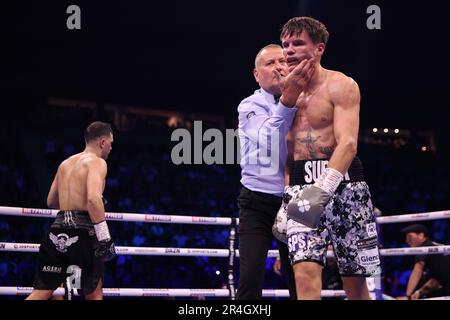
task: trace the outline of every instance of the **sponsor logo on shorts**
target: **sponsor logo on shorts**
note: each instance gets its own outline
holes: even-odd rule
[[[63,233],[56,235],[50,232],[49,237],[52,242],[55,246],[56,250],[62,253],[63,253],[67,252],[67,248],[78,241],[79,237],[77,236],[73,237],[69,237],[67,234]]]
[[[27,214],[44,215],[50,215],[52,214],[52,210],[50,209],[42,209],[26,208],[22,208],[22,214]]]
[[[364,265],[372,264],[376,262],[376,263],[379,262],[379,259],[378,255],[374,255],[376,256],[363,256],[361,257],[361,261],[363,264]]]
[[[315,182],[319,178],[326,168],[328,164],[328,160],[308,160],[310,161],[305,161],[304,166],[304,173],[305,171],[304,179],[305,183],[310,184]],[[350,177],[347,171],[343,178],[343,181],[350,181]]]
[[[216,222],[217,220],[217,218],[213,217],[199,217],[193,216],[192,218],[192,222],[198,222],[202,223],[209,222]]]
[[[289,236],[288,241],[288,248],[290,253],[294,253],[300,250],[306,250],[308,241],[308,236],[304,234],[293,234]]]
[[[357,245],[357,249],[363,250],[364,249],[372,249],[376,247],[378,243],[377,238],[378,237],[371,237],[373,238],[361,239],[363,240],[358,240],[356,244]]]
[[[81,289],[81,281],[82,269],[77,265],[69,265],[66,270],[67,278],[66,282],[68,290],[69,289]]]
[[[57,273],[61,273],[62,269],[61,267],[53,266],[43,266],[42,271],[42,272]]]
[[[369,222],[366,226],[366,231],[368,235],[368,237],[375,237],[377,236],[377,232],[376,223],[374,222],[370,223]]]
[[[359,251],[358,254],[359,262],[362,266],[366,267],[375,266],[379,265],[380,261],[377,247],[372,249],[370,249]]]
[[[171,221],[171,217],[166,215],[156,215],[146,214],[145,217],[145,221],[154,221],[167,222]]]

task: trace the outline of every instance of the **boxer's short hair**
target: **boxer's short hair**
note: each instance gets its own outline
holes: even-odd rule
[[[329,37],[329,33],[323,23],[313,18],[309,17],[295,17],[287,21],[282,28],[280,39],[287,36],[291,36],[295,34],[300,35],[304,31],[308,34],[314,44],[322,43],[326,44]]]
[[[110,124],[103,122],[98,121],[91,123],[85,130],[84,134],[85,142],[88,143],[97,139],[101,137],[109,137],[110,134],[112,134],[112,129]]]

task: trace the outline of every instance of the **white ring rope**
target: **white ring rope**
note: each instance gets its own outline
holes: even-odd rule
[[[421,247],[401,248],[380,249],[380,256],[394,256],[417,255],[421,255],[440,254],[444,253],[448,254],[450,251],[450,245],[442,245],[438,246],[425,246]]]
[[[105,212],[106,220],[117,221],[159,223],[186,224],[215,225],[230,225],[232,221],[232,218],[215,217],[193,216],[169,215],[162,215],[138,213],[127,213]],[[10,207],[0,206],[0,215],[2,215],[48,218],[54,218],[59,210],[47,209],[32,208]]]
[[[230,289],[200,289],[136,288],[103,288],[104,296],[118,296],[141,297],[151,296],[156,297],[196,297],[200,296],[217,297],[230,297]],[[230,218],[169,215],[161,215],[138,213],[122,213],[106,212],[106,219],[114,221],[146,222],[153,223],[167,223],[217,225],[231,225],[234,219]],[[117,254],[122,255],[178,256],[229,257],[229,249],[183,248],[145,247],[116,247]],[[377,223],[381,224],[443,219],[450,219],[450,210],[391,216],[376,217]],[[444,246],[402,248],[380,249],[380,256],[386,256],[423,255],[445,253],[450,252],[450,245],[442,245]],[[0,215],[22,216],[48,218],[56,217],[59,210],[0,206]],[[39,251],[39,244],[25,243],[16,243],[0,242],[0,251],[21,252],[31,252],[35,253]],[[27,295],[31,293],[33,287],[0,287],[0,295]],[[263,297],[289,297],[289,290],[263,289]],[[345,290],[322,290],[321,297],[345,297]],[[269,250],[268,257],[279,257],[278,250]],[[58,288],[53,295],[64,295],[64,288]],[[438,297],[423,300],[450,300],[450,297]],[[383,293],[383,299],[388,300],[395,299]],[[327,257],[334,257],[333,251],[327,251]],[[236,257],[239,257],[239,250],[235,250]],[[240,219],[235,219],[237,224]]]
[[[157,288],[104,288],[103,291],[104,296],[142,297],[196,297],[200,296],[215,297],[229,297],[229,289],[179,289]],[[33,289],[32,287],[0,287],[0,295],[29,295]],[[289,292],[285,289],[263,289],[263,297],[289,297]],[[341,290],[321,290],[321,297],[346,297],[345,291]],[[55,290],[53,295],[60,296],[64,295],[64,288],[59,288]],[[76,292],[75,295],[79,295]]]
[[[443,210],[445,211],[423,212],[425,213],[408,214],[388,216],[381,216],[376,218],[377,223],[381,224],[394,223],[410,222],[419,221],[433,220],[442,219],[450,219],[450,210]]]
[[[450,300],[450,296],[443,296],[441,297],[436,297],[430,298],[418,299],[421,300]]]
[[[139,222],[160,223],[196,224],[211,225],[230,225],[233,218],[195,216],[167,215],[162,215],[139,213],[128,213],[106,212],[106,220],[119,221]],[[442,219],[446,219],[450,218],[450,210],[446,210],[444,211],[440,211],[410,214],[376,217],[376,221],[380,224],[395,223]],[[56,217],[58,210],[33,208],[27,208],[0,206],[0,215],[23,216],[49,218]],[[239,219],[236,219],[238,224]]]
[[[197,248],[184,248],[162,247],[133,247],[115,246],[117,255],[131,255],[154,256],[189,256],[222,257],[229,257],[229,249],[219,249]],[[11,252],[28,252],[37,253],[39,250],[40,244],[26,243],[20,243],[0,242],[0,251]],[[268,258],[276,257],[280,256],[278,250],[269,250],[268,254]],[[327,251],[327,257],[334,257],[333,251]],[[239,257],[239,250],[235,249],[236,257]]]
[[[116,251],[118,255],[130,255],[153,256],[192,256],[215,257],[229,257],[229,249],[188,248],[160,247],[135,247],[117,246]],[[380,249],[380,256],[387,256],[426,255],[448,253],[450,252],[450,245],[444,245],[440,246],[421,247],[407,248]],[[40,244],[26,243],[20,243],[0,242],[0,251],[19,252],[29,252],[38,253]],[[278,250],[269,250],[268,255],[269,258],[279,256]],[[334,257],[333,251],[327,251],[327,257]],[[239,250],[236,248],[236,257],[239,257]]]
[[[181,248],[159,247],[131,247],[117,246],[115,247],[117,255],[131,255],[154,256],[194,256],[217,257],[228,257],[229,253],[229,249],[218,249],[196,248]],[[39,250],[40,244],[26,243],[18,243],[0,242],[0,251],[23,252],[30,252],[37,253]]]

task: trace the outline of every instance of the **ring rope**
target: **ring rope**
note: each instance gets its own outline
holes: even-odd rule
[[[215,217],[193,216],[169,215],[146,214],[142,213],[128,213],[106,212],[105,214],[106,220],[114,221],[139,222],[158,223],[181,224],[217,225],[221,225],[226,226],[231,225],[232,218]],[[10,207],[0,206],[0,215],[47,218],[54,218],[59,211],[60,210],[46,209],[32,208]]]
[[[231,225],[233,218],[194,216],[168,215],[163,215],[140,213],[129,213],[107,212],[105,214],[107,220],[116,221],[139,222],[160,223],[214,225]],[[395,223],[442,219],[446,219],[450,218],[450,210],[446,210],[440,211],[388,216],[376,217],[376,221],[380,224]],[[32,208],[14,207],[0,206],[0,215],[20,216],[49,218],[56,217],[58,210],[48,209]],[[236,224],[239,224],[239,219],[236,219]]]
[[[166,215],[106,212],[106,220],[119,221],[162,223],[197,224],[210,225],[235,225],[239,224],[239,219],[229,218],[193,216]],[[192,297],[197,296],[230,297],[230,289],[153,289],[139,288],[103,288],[104,296],[126,296],[143,297],[147,296],[160,297]],[[197,256],[220,257],[229,257],[232,250],[224,249],[180,248],[134,247],[116,247],[117,254],[164,256]],[[443,219],[450,219],[450,210],[391,216],[376,217],[377,223],[381,224]],[[380,256],[393,256],[438,254],[450,252],[450,244],[441,246],[427,247],[380,249]],[[48,218],[55,217],[59,210],[0,206],[0,215],[23,216]],[[23,252],[38,252],[40,244],[0,242],[0,251]],[[32,292],[33,287],[0,287],[0,295],[27,295]],[[263,289],[263,297],[289,297],[289,290]],[[345,290],[322,290],[321,297],[345,297]],[[278,257],[278,250],[269,250],[268,257]],[[450,296],[425,299],[421,300],[450,300]],[[60,288],[55,291],[55,295],[64,295],[64,289]],[[386,300],[395,299],[383,293],[382,298]],[[331,257],[335,254],[331,251],[327,251],[327,257]],[[239,258],[239,250],[235,250],[235,256]],[[78,295],[78,291],[73,294]]]
[[[229,297],[229,289],[180,289],[158,288],[104,288],[103,291],[104,296],[119,296],[142,297],[193,297],[197,296],[218,297]],[[29,295],[33,289],[32,287],[0,287],[0,295]],[[289,292],[285,289],[263,289],[263,297],[289,297]],[[346,295],[344,290],[321,290],[321,297],[345,297]],[[54,291],[54,295],[60,296],[64,295],[64,288],[58,288]],[[77,292],[75,295],[79,295]]]
[[[229,257],[230,251],[229,249],[186,248],[158,247],[139,247],[117,246],[116,251],[118,255],[129,255],[152,256],[184,256],[223,257]],[[380,249],[380,256],[387,256],[426,255],[448,253],[450,252],[450,245],[442,245],[440,246],[417,247],[411,248],[402,248]],[[29,252],[38,253],[40,244],[26,243],[22,243],[0,242],[0,251],[15,252]],[[270,258],[279,256],[278,250],[269,250],[268,257]],[[327,251],[327,257],[334,257],[333,251]],[[235,250],[236,254],[236,257],[239,257],[239,250]]]

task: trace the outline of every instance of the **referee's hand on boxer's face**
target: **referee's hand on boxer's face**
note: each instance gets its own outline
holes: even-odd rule
[[[314,72],[315,68],[315,64],[314,59],[305,59],[298,64],[284,79],[284,84],[282,90],[282,95],[281,100],[284,105],[289,106],[294,106],[297,100],[299,95],[305,90]]]

